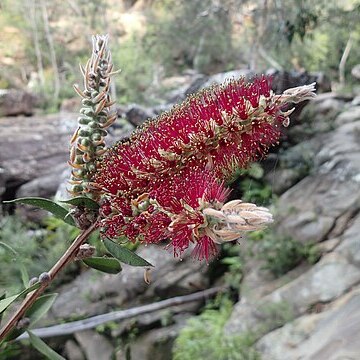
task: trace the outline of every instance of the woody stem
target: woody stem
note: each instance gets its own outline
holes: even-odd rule
[[[41,284],[39,288],[28,294],[20,306],[17,310],[7,322],[0,331],[0,341],[4,339],[14,327],[36,300],[45,290],[51,283],[60,271],[68,264],[73,260],[76,255],[79,248],[88,238],[92,232],[96,229],[99,223],[96,220],[88,229],[84,230],[80,233],[69,247],[57,262],[51,269],[48,273],[50,280]]]

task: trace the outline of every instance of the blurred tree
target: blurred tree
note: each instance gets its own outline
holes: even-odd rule
[[[349,0],[340,2],[335,0],[320,0],[316,2],[309,0],[271,0],[241,1],[235,1],[241,10],[236,13],[233,21],[242,27],[244,36],[240,41],[240,47],[250,49],[245,56],[254,70],[270,66],[280,69],[293,69],[322,70],[330,74],[333,78],[337,76],[339,65],[349,39],[349,34],[352,34],[352,53],[346,55],[345,60],[349,60],[345,70],[345,63],[342,68],[343,73],[350,73],[350,68],[357,62],[360,55],[360,0]]]
[[[233,57],[232,36],[232,24],[229,9],[231,1],[199,0],[181,2],[174,0],[160,0],[155,2],[153,7],[148,11],[148,30],[144,40],[144,45],[156,62],[163,65],[167,73],[173,73],[179,69],[192,68],[205,73],[220,71],[231,66]]]
[[[50,58],[53,71],[54,83],[54,92],[53,96],[55,102],[58,100],[60,89],[60,78],[58,65],[57,63],[56,52],[54,44],[53,37],[49,22],[49,17],[46,0],[41,0],[40,2],[41,8],[44,27],[45,36],[47,41],[50,53]]]
[[[3,0],[0,15],[0,25],[3,30],[0,54],[0,85],[4,87],[31,85],[32,90],[41,94],[45,99],[44,106],[57,110],[62,98],[73,96],[71,85],[78,80],[75,76],[78,63],[86,56],[91,33],[109,33],[121,46],[113,48],[113,54],[119,67],[123,69],[123,74],[117,82],[123,100],[149,102],[149,88],[160,88],[162,77],[176,75],[187,67],[208,74],[246,66],[257,72],[273,67],[277,69],[323,71],[333,79],[340,79],[343,84],[350,78],[350,69],[360,61],[360,0],[319,0],[315,2],[308,0],[206,0],[181,1],[177,0],[52,0]],[[126,27],[136,16],[139,23],[136,29]]]

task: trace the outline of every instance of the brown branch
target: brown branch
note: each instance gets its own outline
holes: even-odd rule
[[[99,325],[112,321],[124,320],[129,318],[156,311],[173,306],[206,299],[214,296],[225,289],[222,287],[216,287],[197,292],[192,294],[174,297],[154,303],[123,310],[116,311],[91,317],[81,320],[71,322],[32,330],[37,336],[44,338],[67,335],[77,332],[93,328]],[[19,340],[28,338],[28,335],[25,333],[18,338]]]
[[[45,290],[50,284],[56,276],[66,265],[72,261],[76,254],[80,246],[86,241],[89,236],[97,227],[98,224],[96,220],[88,229],[82,231],[58,261],[52,268],[48,273],[49,275],[49,281],[45,282],[36,290],[28,294],[18,309],[14,314],[3,327],[0,332],[0,341],[4,339],[7,335],[24,315],[25,313],[32,305],[36,300]]]

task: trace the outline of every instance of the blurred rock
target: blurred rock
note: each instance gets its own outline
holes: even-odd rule
[[[360,120],[360,106],[351,106],[345,111],[340,113],[335,120],[336,127],[337,126],[341,126],[341,125]]]
[[[309,139],[311,140],[302,142],[284,151],[279,152],[276,157],[276,161],[270,168],[268,167],[265,177],[271,186],[274,193],[280,195],[304,178],[311,172],[314,166],[314,159],[315,155],[320,149],[320,144],[318,140]]]
[[[132,105],[128,105],[125,109],[119,107],[117,111],[119,117],[123,117],[131,124],[136,127],[136,126],[140,126],[142,124],[147,120],[154,117],[156,115],[155,114],[152,109],[146,108],[141,106],[137,104],[130,104]]]
[[[60,112],[77,113],[80,109],[82,107],[81,103],[81,99],[78,97],[71,97],[73,98],[65,99],[63,100],[60,107]]]
[[[246,297],[236,304],[230,318],[227,323],[225,329],[227,334],[239,334],[244,332],[253,331],[258,334],[263,334],[279,326],[279,324],[276,318],[284,312],[284,308],[288,308],[291,315],[296,317],[304,313],[314,305],[331,301],[342,295],[354,285],[360,281],[360,269],[348,262],[346,258],[337,254],[330,254],[325,256],[322,260],[309,270],[292,281],[281,287],[257,301],[252,301]],[[265,322],[266,326],[262,326]]]
[[[16,90],[12,89],[10,90],[0,89],[0,117],[9,116],[13,116],[24,115],[29,116],[33,114],[35,106],[37,102],[37,97],[30,93],[26,91],[22,90]]]
[[[10,200],[22,196],[38,196],[50,198],[54,196],[61,184],[63,189],[62,194],[67,198],[65,176],[69,177],[64,172],[68,167],[67,163],[69,156],[69,141],[77,125],[77,113],[64,113],[29,117],[20,116],[15,119],[11,117],[0,118],[0,200]],[[110,146],[115,140],[130,134],[133,128],[130,124],[127,128],[122,126],[112,130],[107,138],[107,142]],[[27,206],[25,211],[21,210],[21,214],[33,220],[38,220],[46,213],[37,211],[36,214]]]
[[[86,360],[111,360],[114,352],[114,349],[110,341],[108,341],[105,337],[101,335],[97,332],[92,330],[86,330],[81,332],[75,333],[75,338],[80,345],[86,357]]]
[[[324,240],[336,223],[340,216],[350,209],[355,213],[360,207],[359,179],[360,167],[360,159],[358,155],[360,148],[360,143],[358,139],[360,130],[360,121],[356,121],[341,126],[326,136],[318,138],[320,149],[314,157],[314,165],[310,175],[303,179],[281,196],[278,205],[279,211],[278,218],[278,232],[285,233],[302,242],[318,242]]]
[[[223,83],[227,80],[237,79],[243,77],[246,79],[251,79],[255,74],[249,70],[247,69],[238,69],[240,70],[235,70],[216,74],[209,77],[206,82],[201,85],[202,86],[197,89],[195,88],[193,84],[191,85],[193,93],[194,92],[203,89],[210,86],[214,84],[219,84]]]
[[[173,343],[178,334],[178,333],[182,326],[177,324],[165,328],[161,328],[152,330],[141,336],[137,339],[135,344],[131,348],[131,359],[152,360],[172,360],[172,349]]]
[[[0,175],[0,186],[3,182],[5,189],[0,196],[0,200],[11,200],[20,196],[43,196],[50,197],[54,195],[60,183],[60,175],[68,159],[68,146],[70,138],[76,124],[76,120],[61,116],[58,114],[38,116],[26,118],[22,117],[12,118],[0,118],[0,167],[2,171]],[[39,218],[40,212],[37,212],[35,218]],[[18,190],[23,187],[21,191]]]
[[[61,175],[68,167],[67,162],[62,164],[58,164],[53,167],[50,172],[36,178],[30,181],[19,187],[17,194],[18,197],[36,196],[41,197],[49,198],[54,196],[60,185],[62,180]]]
[[[311,73],[305,72],[287,71],[269,70],[265,73],[273,77],[272,85],[272,89],[277,93],[283,93],[286,89],[313,83],[316,82],[317,92],[327,92],[331,91],[331,86],[330,82],[323,73]]]
[[[273,360],[294,359],[338,359],[348,357],[352,359],[359,358],[360,344],[357,340],[359,317],[357,310],[359,299],[359,290],[352,289],[360,283],[360,251],[358,234],[360,230],[360,194],[359,189],[360,175],[360,123],[356,106],[350,104],[351,99],[339,97],[333,94],[323,94],[310,103],[315,115],[312,121],[324,122],[331,121],[332,125],[326,132],[309,131],[307,139],[296,146],[288,149],[279,154],[280,169],[271,176],[281,183],[279,193],[295,179],[294,172],[299,165],[308,162],[309,166],[304,177],[281,195],[277,203],[276,223],[273,236],[289,235],[292,239],[305,243],[320,243],[317,247],[324,256],[313,266],[303,264],[278,279],[270,278],[262,268],[261,263],[253,262],[247,266],[242,285],[241,299],[235,306],[232,314],[225,327],[225,334],[239,335],[251,331],[260,339],[256,346],[265,359]],[[297,320],[282,326],[294,316]],[[313,311],[324,312],[319,314],[306,314]],[[281,174],[288,175],[283,179],[278,179]],[[322,124],[316,124],[317,129],[321,129]]]
[[[354,66],[351,71],[352,76],[356,79],[360,80],[360,64],[358,64]]]
[[[269,333],[260,340],[256,346],[264,359],[275,360],[291,359],[320,360],[360,359],[360,339],[359,335],[360,331],[360,289],[356,288],[349,293],[338,300],[325,312],[318,314],[311,314],[305,315],[279,329]]]
[[[86,360],[84,355],[79,346],[72,340],[67,340],[65,344],[65,350],[68,360]]]
[[[151,271],[151,284],[147,285],[144,280],[144,269],[123,264],[123,272],[118,275],[110,275],[90,270],[85,272],[79,276],[70,284],[63,287],[52,308],[55,318],[68,319],[74,316],[90,316],[106,312],[109,308],[134,306],[134,301],[146,303],[151,301],[155,298],[165,298],[174,296],[178,294],[188,294],[209,287],[205,276],[206,264],[194,261],[188,254],[182,261],[165,252],[161,245],[153,246],[140,247],[138,254],[155,266]],[[166,279],[176,279],[176,283],[171,282]]]

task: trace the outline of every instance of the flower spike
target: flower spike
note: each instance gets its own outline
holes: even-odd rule
[[[79,126],[70,141],[71,146],[69,163],[72,168],[77,170],[72,172],[70,181],[71,187],[69,191],[73,196],[86,195],[98,200],[100,195],[91,185],[96,169],[96,159],[106,151],[105,143],[104,139],[107,134],[106,129],[116,120],[116,115],[110,113],[110,108],[113,104],[110,98],[109,88],[110,76],[113,67],[111,60],[110,52],[107,48],[108,36],[97,35],[92,37],[93,45],[93,49],[92,54],[85,67],[80,65],[80,69],[84,78],[84,90],[80,90],[77,85],[73,87],[82,100],[82,107],[78,120]]]
[[[310,99],[314,96],[314,84],[285,91],[282,95],[275,95],[271,89],[271,79],[264,75],[246,83],[244,79],[231,80],[220,86],[215,86],[189,97],[186,101],[136,130],[129,140],[117,144],[108,151],[100,162],[94,180],[95,186],[103,193],[102,222],[104,235],[109,237],[126,236],[132,241],[138,240],[149,243],[157,243],[165,239],[176,255],[181,255],[193,242],[195,246],[193,253],[196,258],[207,260],[216,253],[216,245],[239,238],[244,232],[261,228],[273,221],[268,209],[237,200],[226,203],[230,191],[224,185],[233,175],[235,169],[245,167],[251,162],[266,155],[269,148],[278,142],[282,126],[288,126],[288,118],[292,110],[284,110],[289,103]]]

